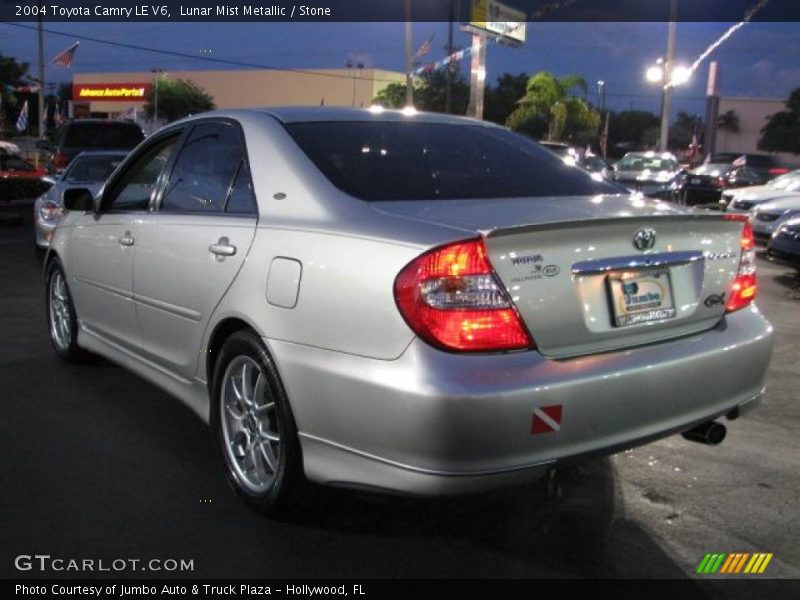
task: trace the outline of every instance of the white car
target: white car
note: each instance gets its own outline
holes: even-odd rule
[[[766,244],[780,225],[792,217],[800,215],[800,192],[799,194],[778,199],[773,201],[761,203],[753,208],[751,212],[751,220],[755,238],[757,243]]]
[[[733,189],[723,192],[720,203],[726,206],[726,211],[736,213],[748,213],[757,205],[784,197],[800,194],[800,170],[796,170],[777,177],[764,185]]]

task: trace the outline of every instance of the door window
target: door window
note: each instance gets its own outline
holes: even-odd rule
[[[102,211],[144,211],[148,209],[151,197],[156,187],[159,176],[167,162],[179,136],[175,135],[150,148],[129,167],[119,180],[113,184],[113,188],[103,202]]]
[[[222,213],[237,172],[243,160],[243,154],[237,131],[233,126],[220,123],[203,123],[194,127],[190,135],[181,149],[161,203],[160,211],[176,213]]]

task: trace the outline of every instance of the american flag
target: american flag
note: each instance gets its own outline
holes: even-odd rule
[[[413,60],[416,61],[429,53],[431,49],[433,40],[435,33],[434,33],[421,45],[413,56]]]
[[[58,67],[67,68],[71,68],[73,63],[76,50],[80,43],[76,41],[73,45],[58,54],[52,59],[51,64]]]
[[[28,126],[28,101],[26,100],[23,105],[18,117],[16,124],[16,129],[20,132],[27,130]]]

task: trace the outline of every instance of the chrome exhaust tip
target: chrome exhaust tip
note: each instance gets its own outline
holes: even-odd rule
[[[726,433],[726,427],[723,425],[714,421],[709,421],[682,433],[683,437],[688,440],[709,445],[718,445],[725,439]]]

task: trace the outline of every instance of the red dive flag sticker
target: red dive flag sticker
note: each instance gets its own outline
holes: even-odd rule
[[[553,432],[558,432],[561,426],[562,410],[562,405],[552,405],[534,408],[532,420],[531,434],[537,434]]]

